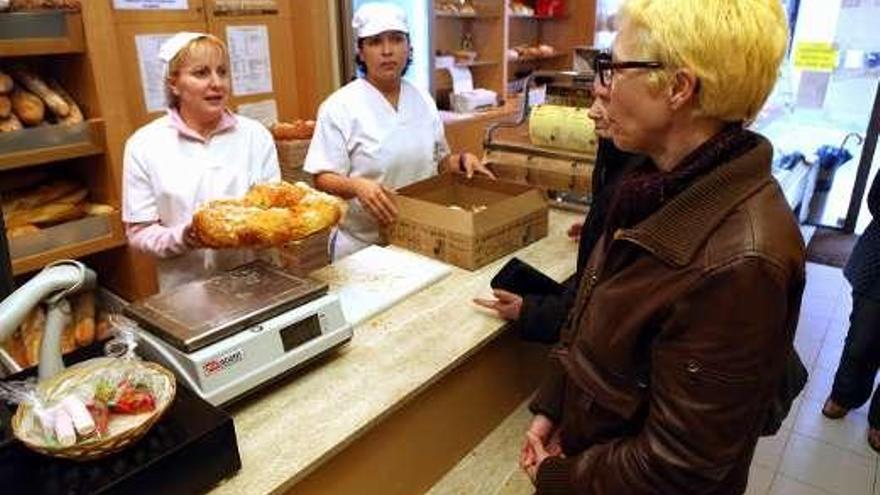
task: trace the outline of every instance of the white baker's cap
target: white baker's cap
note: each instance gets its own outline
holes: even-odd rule
[[[179,32],[165,41],[161,46],[158,53],[158,58],[162,61],[163,67],[163,76],[168,78],[168,68],[170,63],[179,52],[191,42],[196,39],[208,36],[207,34],[198,32]]]
[[[377,35],[386,31],[397,31],[407,33],[409,32],[406,14],[403,9],[396,5],[391,3],[367,3],[358,8],[352,19],[352,26],[358,39]]]

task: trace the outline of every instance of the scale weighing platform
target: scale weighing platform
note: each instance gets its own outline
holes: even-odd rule
[[[347,342],[352,336],[352,327],[345,319],[338,297],[329,293],[327,284],[293,275],[260,260],[211,277],[186,284],[127,306],[124,312],[141,326],[139,353],[166,366],[175,373],[181,382],[211,404],[220,405],[234,401],[264,384]]]

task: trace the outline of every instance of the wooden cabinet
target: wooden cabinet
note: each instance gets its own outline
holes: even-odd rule
[[[120,215],[121,197],[121,143],[131,128],[127,115],[121,108],[125,99],[123,91],[115,85],[119,63],[110,30],[104,29],[109,19],[109,4],[102,2],[83,2],[82,13],[54,11],[0,14],[0,65],[7,67],[21,63],[43,76],[57,80],[80,106],[86,121],[72,126],[46,125],[0,134],[0,182],[7,190],[17,184],[35,183],[42,178],[70,177],[87,187],[89,201],[113,206],[112,214],[90,216],[44,228],[35,233],[9,240],[1,230],[3,250],[8,257],[12,276],[23,277],[57,259],[84,257],[100,271],[102,263],[93,258],[112,252],[115,259],[125,259],[127,263],[107,265],[108,269],[137,273],[138,258],[128,254]],[[148,279],[135,277],[114,288],[125,295],[151,292],[155,285]]]

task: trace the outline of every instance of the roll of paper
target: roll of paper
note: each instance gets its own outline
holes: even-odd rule
[[[588,115],[588,109],[545,104],[534,107],[531,112],[529,122],[529,136],[533,145],[554,148],[566,149],[586,153],[595,153],[597,142],[594,124]]]

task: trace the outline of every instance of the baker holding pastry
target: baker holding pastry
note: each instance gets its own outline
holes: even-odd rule
[[[402,78],[412,59],[406,14],[398,6],[387,3],[367,3],[355,12],[352,23],[357,39],[357,64],[363,75],[335,92],[323,102],[319,109],[316,127],[304,165],[305,171],[314,174],[317,188],[349,200],[349,210],[331,237],[330,248],[332,258],[336,260],[380,241],[379,227],[394,222],[397,212],[392,196],[393,190],[443,172],[462,173],[469,177],[476,173],[493,175],[473,154],[452,154],[448,147],[439,113],[431,96]]]
[[[181,32],[168,39],[160,48],[159,56],[165,67],[165,87],[168,106],[166,114],[136,131],[127,141],[124,154],[123,217],[129,242],[133,247],[158,257],[160,291],[251,260],[255,256],[251,250],[229,249],[222,250],[201,249],[189,231],[193,214],[201,203],[216,199],[242,196],[255,184],[281,180],[274,140],[268,130],[256,121],[231,113],[227,108],[230,84],[228,54],[225,44],[215,36],[201,33]]]

